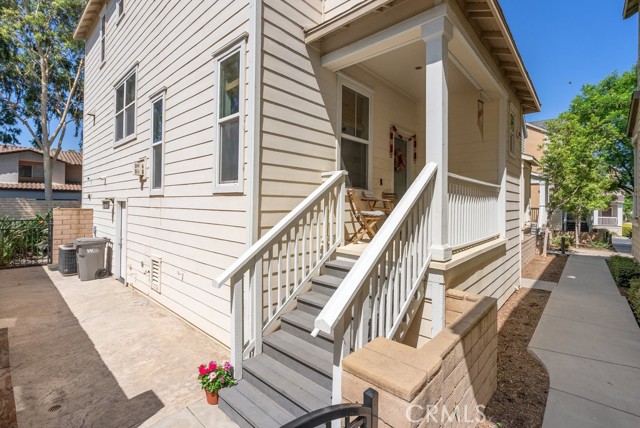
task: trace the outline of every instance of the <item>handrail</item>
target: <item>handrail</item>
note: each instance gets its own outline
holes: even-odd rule
[[[313,336],[317,336],[320,331],[331,334],[338,323],[359,293],[363,285],[370,276],[389,246],[393,241],[405,222],[412,209],[435,175],[437,168],[436,163],[428,163],[394,209],[375,237],[367,247],[328,302],[317,317],[314,324]]]
[[[330,189],[347,175],[347,171],[335,171],[324,183],[315,190],[295,208],[283,218],[278,223],[236,260],[221,274],[213,280],[213,288],[219,288],[230,279],[234,275],[246,268],[258,256],[264,254],[265,250],[271,246],[280,237],[286,233],[287,229],[296,221],[300,219],[304,212],[314,204],[319,197]]]
[[[501,188],[500,185],[495,184],[482,181],[478,180],[452,173],[448,173],[449,180],[450,179],[452,179],[475,184],[486,187],[493,188],[498,190]]]

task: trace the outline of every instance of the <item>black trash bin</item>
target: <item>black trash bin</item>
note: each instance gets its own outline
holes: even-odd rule
[[[85,281],[104,278],[108,276],[108,271],[105,267],[105,248],[110,239],[106,238],[80,238],[75,240],[76,253],[77,257],[78,274],[81,281]]]

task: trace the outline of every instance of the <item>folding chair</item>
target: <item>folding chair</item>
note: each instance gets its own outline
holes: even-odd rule
[[[352,213],[358,222],[360,226],[359,230],[351,237],[350,242],[355,243],[360,241],[364,236],[366,232],[371,239],[375,236],[378,223],[385,217],[384,211],[374,210],[369,211],[361,209],[361,203],[360,199],[354,190],[355,189],[347,189],[347,193]]]

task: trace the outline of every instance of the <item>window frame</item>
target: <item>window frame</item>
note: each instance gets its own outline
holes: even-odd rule
[[[137,137],[137,116],[138,110],[137,106],[138,94],[138,75],[137,71],[138,69],[137,64],[125,74],[123,78],[119,79],[113,88],[113,127],[114,134],[113,147],[116,148],[135,140]],[[120,140],[116,140],[116,125],[117,115],[119,112],[117,109],[117,90],[121,85],[125,85],[124,90],[123,111],[123,136]],[[126,108],[131,105],[134,105],[134,114],[133,133],[127,136],[124,133],[126,129]],[[126,102],[126,81],[135,73],[135,89],[133,102],[127,105]]]
[[[149,169],[149,191],[151,196],[161,196],[164,194],[165,174],[165,159],[166,127],[166,90],[164,89],[150,97],[150,136]],[[153,142],[153,135],[154,116],[155,114],[154,105],[158,100],[162,100],[162,134],[160,142]],[[153,188],[154,172],[154,146],[161,145],[161,184],[159,188]]]
[[[125,14],[125,5],[124,0],[116,0],[115,3],[116,8],[115,9],[117,15],[118,23],[120,20]]]
[[[43,162],[19,160],[18,165],[18,183],[44,183],[44,166]],[[19,175],[20,173],[21,167],[29,167],[31,172],[29,177]],[[42,169],[42,176],[34,176],[34,168],[38,167]]]
[[[106,5],[102,10],[99,16],[99,29],[100,35],[99,33],[100,47],[100,67],[102,68],[106,62],[106,36],[107,28],[106,9]]]
[[[214,54],[214,118],[215,124],[214,128],[213,161],[213,193],[217,194],[232,193],[242,193],[244,190],[244,158],[245,136],[246,71],[245,66],[246,58],[246,42],[244,39],[239,42],[234,44],[223,50]],[[239,53],[239,101],[238,112],[223,118],[219,118],[220,110],[221,90],[220,86],[221,66],[224,61],[235,55]],[[236,182],[221,182],[219,178],[221,170],[220,166],[221,138],[221,125],[236,119],[238,119],[238,178]]]
[[[508,122],[507,126],[508,134],[507,148],[509,153],[513,158],[517,157],[518,138],[518,129],[520,121],[518,119],[518,113],[515,106],[511,104],[508,117]],[[513,119],[513,135],[511,130],[512,117]]]
[[[374,142],[372,129],[374,113],[374,91],[370,88],[350,77],[342,73],[338,73],[337,90],[337,129],[339,133],[337,137],[337,145],[336,170],[342,170],[342,139],[345,138],[353,142],[367,145],[366,172],[367,170],[366,188],[352,187],[356,189],[369,190],[373,190],[373,150]],[[343,87],[347,87],[358,94],[367,98],[369,102],[368,139],[364,139],[347,134],[342,133],[343,124],[342,99]]]

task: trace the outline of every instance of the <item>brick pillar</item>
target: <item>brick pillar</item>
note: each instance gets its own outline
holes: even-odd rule
[[[54,265],[58,265],[58,246],[63,244],[72,243],[78,238],[88,237],[92,237],[93,221],[93,209],[71,208],[53,208],[53,230],[52,251],[53,249],[52,261]]]

